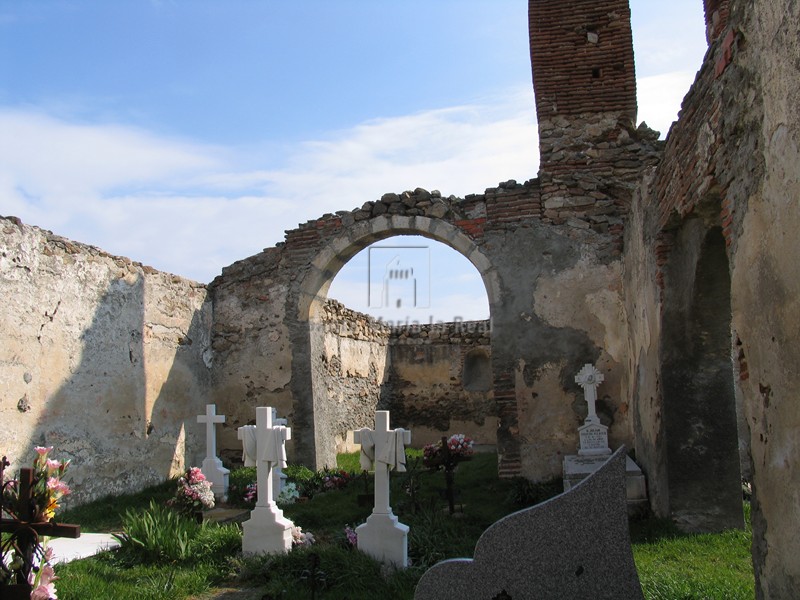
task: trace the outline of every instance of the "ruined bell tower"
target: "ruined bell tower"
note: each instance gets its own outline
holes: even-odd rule
[[[540,173],[543,201],[552,218],[556,218],[559,210],[594,205],[598,202],[611,201],[624,213],[629,199],[625,190],[613,189],[616,182],[631,182],[637,178],[642,166],[652,160],[640,143],[650,146],[659,137],[649,130],[637,131],[635,125],[637,110],[634,59],[628,0],[529,0],[529,25],[532,71],[540,141]]]

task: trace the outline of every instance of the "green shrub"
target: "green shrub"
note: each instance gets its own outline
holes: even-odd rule
[[[144,511],[126,511],[123,517],[123,533],[115,535],[121,544],[119,555],[133,564],[140,563],[157,563],[183,561],[189,556],[190,542],[198,533],[202,525],[170,508],[158,504],[151,500],[148,509]]]
[[[256,467],[240,467],[240,468],[232,470],[229,476],[228,503],[233,506],[245,508],[252,508],[254,502],[248,502],[245,498],[248,491],[248,487],[256,482],[257,476],[257,471]]]
[[[291,480],[298,484],[310,480],[316,474],[310,469],[302,465],[290,464],[282,470],[289,480]]]

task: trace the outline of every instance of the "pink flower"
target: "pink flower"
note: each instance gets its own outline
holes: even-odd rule
[[[71,490],[70,489],[67,484],[55,477],[50,477],[47,482],[47,488],[60,494],[63,495],[69,494]]]
[[[38,446],[33,449],[40,455],[38,456],[45,456],[54,449],[52,448],[54,447],[44,447]]]
[[[41,584],[32,591],[30,596],[31,600],[57,600],[55,585],[52,582],[47,584]]]
[[[60,461],[52,459],[47,459],[46,462],[46,466],[49,472],[51,473],[57,471],[61,466],[61,465]]]

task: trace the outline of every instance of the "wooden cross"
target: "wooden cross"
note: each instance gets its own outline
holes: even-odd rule
[[[30,595],[31,587],[28,581],[28,576],[32,568],[36,548],[40,546],[40,540],[42,536],[76,538],[80,537],[80,525],[58,524],[53,520],[49,522],[32,522],[34,515],[34,504],[31,491],[33,484],[33,469],[23,467],[20,471],[18,483],[19,487],[19,514],[14,515],[18,518],[2,518],[3,511],[8,509],[4,506],[2,494],[0,492],[0,533],[10,534],[7,539],[0,544],[0,562],[8,550],[14,549],[15,553],[23,560],[23,566],[16,574],[17,585],[4,587],[16,587],[20,593],[20,597],[25,597],[25,592]],[[5,467],[10,464],[5,456],[0,461],[0,482],[3,482],[3,474]]]
[[[206,458],[216,458],[216,445],[215,424],[225,423],[225,415],[216,415],[216,408],[214,404],[208,404],[206,407],[206,414],[197,416],[197,423],[206,423],[206,439],[207,451]]]

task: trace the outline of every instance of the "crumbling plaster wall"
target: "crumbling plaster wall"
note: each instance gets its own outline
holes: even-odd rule
[[[321,334],[312,335],[312,354],[311,361],[313,376],[315,410],[325,414],[324,423],[317,419],[316,432],[317,444],[325,444],[334,441],[336,452],[352,451],[356,448],[353,444],[352,432],[355,428],[374,427],[375,410],[380,408],[391,362],[389,350],[389,327],[374,320],[367,316],[348,309],[335,300],[317,303],[318,314],[312,316],[312,332],[321,330]]]
[[[413,431],[413,444],[418,447],[430,443],[439,442],[442,436],[463,433],[472,439],[478,448],[495,449],[497,433],[497,419],[493,396],[493,380],[491,362],[491,337],[489,321],[460,321],[449,323],[427,323],[420,325],[406,325],[394,328],[390,341],[391,368],[388,390],[388,401],[394,419]]]
[[[203,286],[54,235],[11,218],[0,218],[0,387],[0,448],[12,463],[11,471],[31,463],[34,445],[54,446],[54,456],[73,460],[68,476],[74,490],[68,501],[78,503],[111,493],[126,493],[175,475],[204,451],[194,415],[202,413],[209,375],[210,309]]]
[[[389,193],[354,210],[325,216],[288,232],[285,243],[229,267],[210,285],[214,299],[214,367],[212,395],[230,417],[226,444],[236,447],[232,428],[251,419],[255,405],[273,404],[289,417],[293,430],[294,458],[315,465],[330,464],[342,431],[323,431],[332,423],[345,427],[335,391],[330,399],[317,359],[339,342],[319,337],[316,317],[330,282],[344,263],[370,243],[395,235],[417,234],[448,244],[468,258],[476,267],[486,286],[492,321],[491,350],[493,405],[487,416],[497,419],[496,439],[501,473],[543,478],[560,474],[562,454],[577,451],[577,430],[587,409],[573,377],[585,362],[598,362],[606,374],[601,411],[611,428],[611,440],[616,445],[633,441],[626,402],[620,395],[621,365],[618,353],[621,338],[620,229],[610,230],[606,218],[618,218],[626,199],[611,199],[605,205],[568,203],[554,215],[544,213],[537,179],[523,185],[512,181],[462,199],[420,189],[399,194]],[[349,415],[350,427],[361,426],[355,415]],[[584,195],[589,191],[582,187],[572,193]],[[589,218],[596,214],[604,217],[596,222]]]
[[[631,327],[632,379],[625,385],[633,400],[637,437],[637,456],[645,458],[655,509],[668,509],[668,489],[661,489],[666,465],[660,452],[664,427],[660,413],[660,358],[658,352],[664,294],[671,291],[668,267],[684,229],[701,218],[708,228],[720,227],[724,235],[730,271],[730,293],[735,382],[748,428],[753,484],[753,554],[758,598],[793,598],[800,584],[800,538],[797,534],[800,502],[800,473],[797,431],[800,427],[797,392],[800,387],[800,319],[800,245],[798,241],[800,182],[800,153],[798,149],[800,82],[796,57],[800,55],[796,26],[800,19],[798,3],[761,0],[732,1],[706,4],[710,47],[693,88],[684,101],[680,117],[668,136],[664,159],[633,210],[626,238],[625,283],[631,292],[625,300],[629,316],[645,316],[648,323]],[[637,254],[645,261],[636,268]],[[709,14],[710,4],[720,5]]]
[[[797,109],[800,104],[800,41],[795,33],[800,19],[800,6],[795,2],[774,2],[760,0],[753,2],[732,2],[731,25],[738,30],[729,77],[723,92],[723,102],[740,107],[724,133],[735,150],[725,173],[730,181],[729,190],[731,218],[730,237],[733,326],[741,346],[740,360],[745,363],[746,378],[740,375],[746,418],[750,427],[754,496],[754,560],[759,598],[791,598],[800,590],[800,536],[797,529],[800,522],[800,409],[800,257],[800,114]],[[752,181],[740,181],[745,173]],[[753,95],[762,99],[752,103]],[[757,129],[748,126],[757,122]]]

